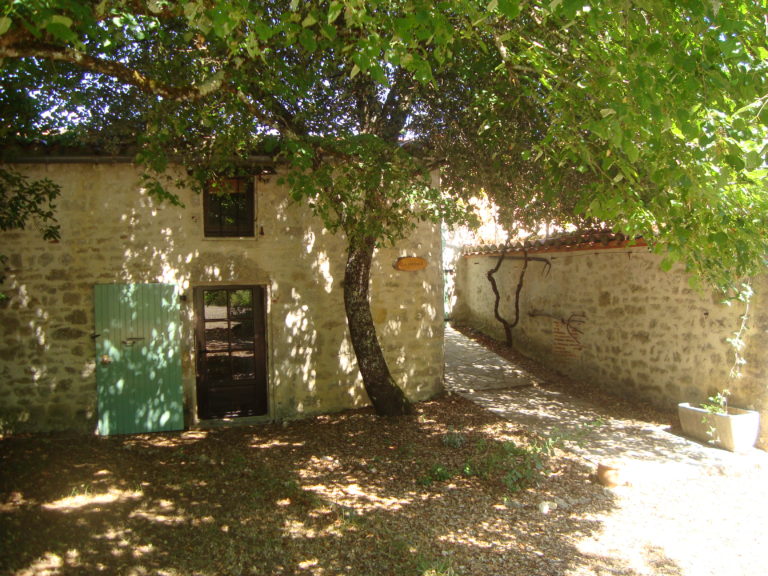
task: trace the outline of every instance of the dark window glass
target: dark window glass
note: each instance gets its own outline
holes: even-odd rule
[[[217,179],[208,184],[204,192],[204,232],[206,237],[254,237],[254,199],[253,188],[250,180],[243,178]]]

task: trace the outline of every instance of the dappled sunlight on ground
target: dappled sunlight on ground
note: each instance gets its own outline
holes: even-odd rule
[[[565,454],[595,471],[597,463],[608,463],[619,469],[620,485],[610,490],[616,499],[616,507],[583,513],[578,517],[599,527],[594,531],[571,540],[579,553],[590,559],[589,569],[579,566],[563,572],[572,576],[598,573],[615,574],[661,574],[698,576],[704,574],[760,574],[768,561],[768,553],[763,545],[768,539],[768,503],[765,498],[765,487],[768,483],[768,454],[759,450],[736,454],[694,442],[673,433],[669,425],[656,424],[615,411],[618,402],[606,397],[598,403],[599,393],[588,400],[570,389],[567,379],[548,382],[538,374],[530,377],[539,381],[535,386],[476,387],[471,379],[451,388],[509,421],[543,437],[560,439]],[[460,367],[470,358],[485,365],[499,364],[499,370],[516,370],[520,368],[448,328],[446,357],[447,373],[468,374]]]
[[[91,574],[236,575],[351,575],[412,574],[418,576],[583,576],[592,575],[761,576],[768,561],[768,512],[764,495],[768,474],[762,453],[737,455],[696,444],[669,433],[663,426],[611,413],[610,406],[592,405],[544,382],[534,386],[480,389],[467,382],[474,400],[490,412],[454,393],[417,405],[415,416],[380,420],[369,408],[299,421],[174,433],[107,437],[13,437],[0,442],[0,573],[12,576]],[[595,481],[595,463],[611,458],[630,482],[608,490]],[[528,473],[532,481],[515,484]]]
[[[144,494],[140,491],[126,491],[115,488],[110,488],[106,492],[98,493],[87,493],[70,496],[48,503],[42,504],[42,509],[67,512],[93,506],[98,511],[102,505],[141,499]]]
[[[546,492],[531,489],[511,495],[495,475],[484,478],[461,474],[462,468],[476,456],[479,443],[491,441],[495,433],[524,442],[514,428],[454,396],[419,406],[416,417],[382,421],[366,410],[279,425],[209,430],[205,432],[97,438],[86,437],[72,445],[65,438],[13,439],[4,441],[0,465],[0,529],[10,537],[0,542],[0,572],[11,575],[43,573],[59,576],[76,573],[167,574],[450,574],[554,574],[554,564],[531,551],[543,549],[551,560],[559,555],[550,548],[573,530],[585,531],[563,516],[556,531],[545,526],[547,517],[532,521],[541,497],[562,492],[557,479],[546,481]],[[579,471],[577,481],[587,500],[603,510],[612,502]],[[429,476],[437,465],[447,471],[445,478]],[[466,443],[449,445],[445,438],[466,437]]]

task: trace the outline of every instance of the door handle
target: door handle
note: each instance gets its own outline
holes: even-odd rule
[[[122,344],[129,347],[134,345],[138,342],[144,340],[144,337],[130,337],[123,340],[122,339]]]

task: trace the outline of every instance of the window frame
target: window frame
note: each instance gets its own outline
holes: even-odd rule
[[[203,238],[254,238],[256,229],[255,220],[256,208],[254,177],[224,177],[206,183],[203,192]],[[216,197],[226,194],[243,194],[245,201],[245,214],[238,213],[233,230],[228,230],[222,221],[221,209],[218,212],[218,218],[214,217],[214,210],[218,207],[213,204]],[[235,183],[236,191],[231,192],[221,191],[213,191],[213,185],[222,183],[231,186]]]

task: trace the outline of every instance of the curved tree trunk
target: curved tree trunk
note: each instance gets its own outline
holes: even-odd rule
[[[368,237],[359,242],[350,241],[344,279],[344,298],[346,315],[353,346],[366,391],[378,415],[391,416],[409,414],[412,410],[410,403],[391,375],[378,340],[371,312],[369,298],[369,287],[371,264],[375,246],[375,239]]]

